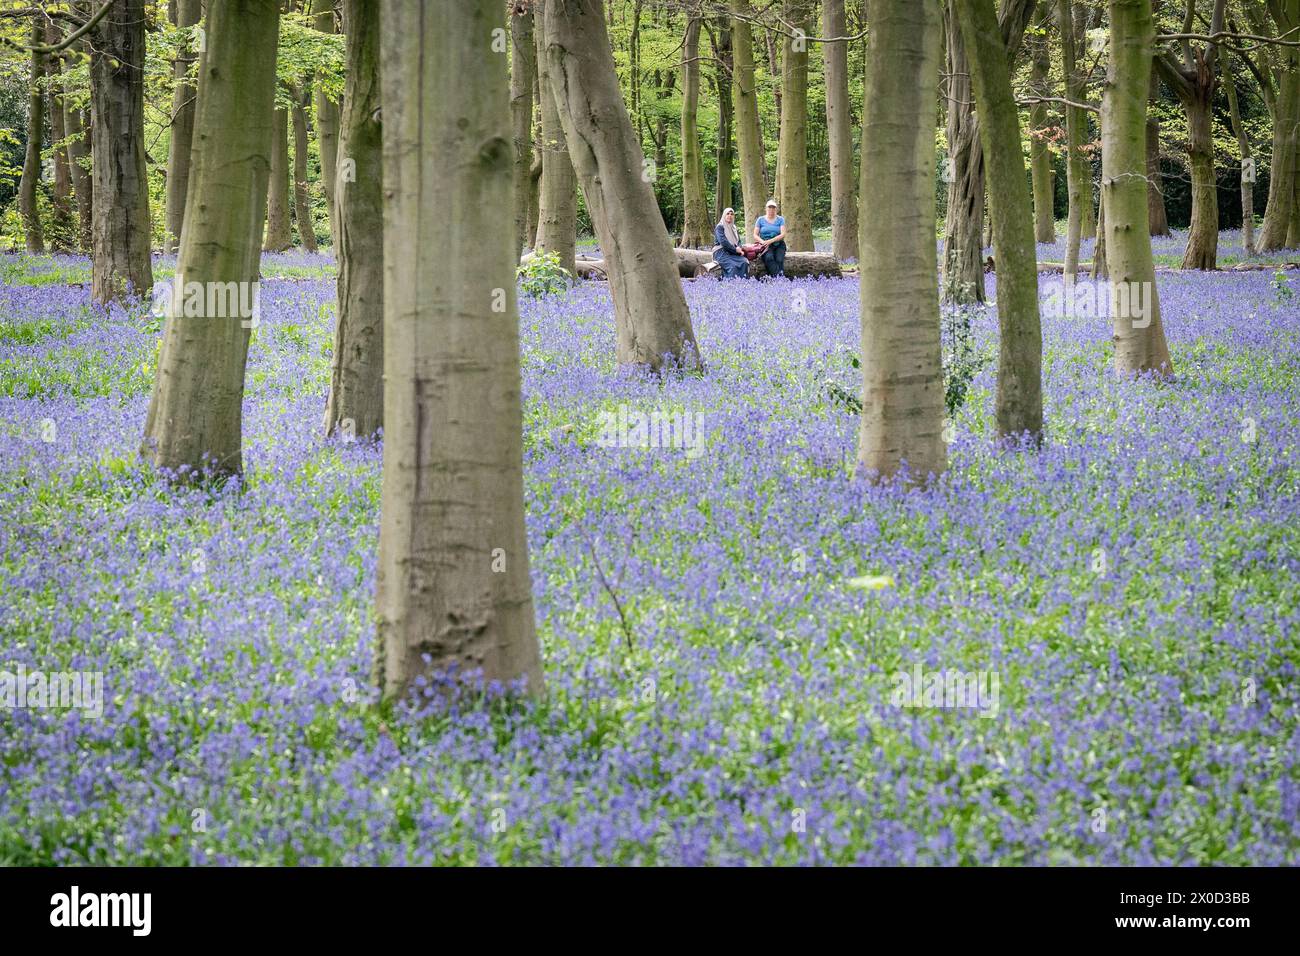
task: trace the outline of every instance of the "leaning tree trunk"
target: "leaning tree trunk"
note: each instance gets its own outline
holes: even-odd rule
[[[534,246],[536,250],[558,255],[561,267],[576,275],[576,237],[577,181],[573,160],[566,139],[566,128],[562,122],[550,64],[546,62],[544,27],[550,0],[537,0],[534,5],[534,32],[537,45],[537,77],[540,106],[543,162],[539,196],[538,228]]]
[[[810,251],[814,250],[807,169],[807,118],[808,56],[806,35],[810,26],[810,0],[784,0],[784,20],[802,34],[784,35],[782,45],[782,107],[778,153],[778,176],[781,210],[786,223],[786,243],[789,251]]]
[[[700,16],[690,15],[687,20],[681,64],[683,97],[681,115],[681,130],[683,205],[683,222],[679,245],[684,248],[699,248],[712,245],[712,232],[705,190],[703,160],[700,147],[697,116],[700,82],[699,55],[699,39],[702,22]]]
[[[264,250],[275,252],[285,251],[292,246],[292,232],[289,193],[288,110],[276,108],[273,121],[273,137],[270,160],[270,173],[266,211],[267,217]]]
[[[623,104],[600,0],[547,0],[543,49],[572,159],[583,184],[584,194],[608,267],[617,336],[617,362],[659,369],[666,359],[685,366],[698,363],[698,349],[670,241],[657,204],[643,154]]]
[[[183,234],[145,432],[144,451],[156,466],[193,477],[205,467],[219,477],[242,472],[242,402],[250,328],[256,324],[260,247],[272,135],[280,0],[210,0],[205,29],[206,48],[200,56],[193,153]]]
[[[1091,218],[1091,179],[1087,159],[1083,151],[1087,127],[1086,111],[1080,108],[1067,105],[1063,107],[1066,119],[1066,161],[1068,204],[1064,274],[1068,281],[1077,277],[1081,238],[1086,228],[1085,219]],[[1062,39],[1063,67],[1065,98],[1076,103],[1082,102],[1085,94],[1083,79],[1077,67],[1076,34],[1072,0],[1059,0],[1057,20]]]
[[[1103,201],[1106,210],[1107,256],[1111,280],[1111,310],[1116,372],[1123,375],[1152,370],[1172,376],[1173,366],[1163,332],[1148,225],[1149,221],[1145,177],[1145,92],[1149,78],[1154,30],[1150,0],[1108,0],[1110,23],[1109,61],[1101,111],[1103,146]]]
[[[714,83],[718,100],[718,129],[715,153],[716,178],[713,223],[721,221],[724,209],[732,207],[733,197],[733,161],[734,147],[732,133],[733,106],[731,92],[731,78],[733,67],[731,34],[728,17],[718,17],[714,39],[714,54],[717,61],[714,76]],[[738,218],[739,231],[743,234],[743,219]]]
[[[1249,140],[1241,118],[1235,82],[1225,59],[1223,80],[1230,108],[1230,118],[1234,134],[1237,140],[1243,167],[1240,179],[1240,192],[1242,208],[1242,227],[1243,249],[1246,256],[1251,258],[1255,253],[1254,224],[1254,173],[1246,173],[1246,167],[1254,162]]]
[[[315,114],[315,124],[321,169],[321,178],[326,200],[331,244],[336,243],[336,191],[339,136],[339,104],[328,96],[323,84],[318,80],[314,87],[313,102]],[[313,0],[314,26],[317,31],[333,35],[337,30],[335,16],[336,0]]]
[[[1148,180],[1149,228],[1151,236],[1168,236],[1172,235],[1168,222],[1164,199],[1162,177],[1160,162],[1160,125],[1154,107],[1159,101],[1158,73],[1153,63],[1151,74],[1146,125],[1146,168]]]
[[[832,244],[833,254],[840,259],[856,259],[858,255],[858,230],[857,207],[854,185],[852,125],[848,76],[848,40],[842,40],[825,44],[826,118],[829,142]],[[847,36],[846,0],[823,0],[823,30],[827,37]]]
[[[953,0],[948,0],[946,23],[946,40],[948,63],[947,89],[948,93],[946,133],[949,152],[949,178],[944,229],[944,253],[942,273],[942,299],[948,303],[984,302],[986,298],[982,232],[985,200],[983,157],[966,52],[957,19],[952,6]]]
[[[294,104],[292,114],[294,137],[293,183],[295,219],[300,240],[306,251],[314,253],[318,248],[310,206],[308,190],[308,138],[305,103],[305,98],[295,85],[291,92]]]
[[[982,115],[980,126],[998,284],[999,350],[995,415],[998,436],[1020,438],[1027,435],[1037,444],[1042,438],[1041,352],[1042,344],[1038,296],[1036,252],[1030,192],[1020,146],[1021,140],[1018,111],[1011,83],[1008,57],[993,5],[985,0],[957,0],[955,5],[970,66],[974,96]]]
[[[533,237],[528,231],[531,199],[532,134],[534,93],[534,81],[536,73],[536,45],[534,35],[534,19],[530,0],[512,0],[508,8],[511,40],[510,99],[512,121],[512,141],[514,149],[513,179],[514,189],[514,214],[516,247],[521,250],[532,243]]]
[[[143,80],[145,68],[145,0],[112,0],[114,10],[92,30],[90,70],[91,81],[93,202],[92,299],[103,304],[128,294],[147,295],[153,286],[151,255],[151,228],[143,121]]]
[[[51,195],[52,217],[50,239],[52,249],[57,252],[71,252],[77,244],[73,222],[71,174],[67,146],[60,145],[54,148],[53,161],[54,180]],[[50,121],[51,135],[55,143],[63,143],[67,136],[60,60],[56,54],[48,60],[47,72],[50,78],[49,98],[47,113]],[[55,23],[48,22],[45,31],[46,42],[51,45],[58,43],[62,38],[61,32]]]
[[[172,71],[174,86],[173,90],[169,153],[166,178],[164,252],[176,252],[181,234],[190,169],[195,107],[195,88],[186,78],[195,59],[187,39],[173,63]],[[175,7],[175,26],[186,30],[199,23],[201,15],[201,0],[177,0]]]
[[[868,21],[871,25],[864,96],[863,147],[860,180],[861,241],[867,250],[889,250],[889,255],[866,255],[861,262],[861,300],[863,403],[858,449],[858,465],[883,477],[895,475],[904,464],[916,480],[947,469],[947,451],[942,437],[945,404],[941,357],[935,233],[933,116],[942,46],[940,9],[937,3],[898,3],[894,0],[870,0]]]
[[[738,231],[746,240],[754,222],[763,209],[766,199],[766,164],[760,127],[754,71],[754,61],[752,31],[749,22],[741,17],[750,15],[749,0],[730,0],[730,10],[739,16],[733,17],[733,97],[735,104],[736,136],[741,175],[743,211],[736,219],[743,225]]]
[[[1039,243],[1052,243],[1055,239],[1053,162],[1048,138],[1048,105],[1042,101],[1031,104],[1029,116],[1029,129],[1035,239]],[[1032,40],[1030,88],[1035,97],[1051,96],[1049,44],[1045,33],[1041,33]],[[1039,7],[1038,24],[1041,31],[1047,17],[1047,7]]]
[[[73,189],[77,207],[78,225],[78,245],[82,252],[89,254],[93,247],[93,180],[87,165],[90,149],[88,125],[83,111],[71,105],[65,97],[63,108],[65,127],[68,138],[68,157]]]
[[[340,151],[346,162],[340,164],[336,195],[337,295],[337,315],[330,388],[323,426],[327,437],[339,429],[347,436],[372,437],[383,425],[384,399],[384,248],[382,130],[380,103],[380,7],[377,0],[343,0],[346,65],[346,82],[341,117]]]
[[[542,671],[536,637],[523,509],[522,426],[514,236],[507,224],[512,213],[512,153],[506,58],[492,51],[492,25],[505,22],[501,0],[421,1],[384,5],[381,41],[384,157],[390,195],[385,205],[386,376],[393,387],[387,389],[377,591],[376,682],[383,698],[399,697],[429,678],[452,681],[474,676],[504,685],[523,678],[533,694],[542,691]]]
[[[44,95],[41,82],[46,70],[46,55],[32,50],[30,57],[28,110],[24,159],[18,194],[18,202],[27,253],[40,254],[45,253],[45,244],[38,204],[38,188],[41,176],[41,159],[44,125]],[[41,46],[45,40],[41,13],[33,13],[30,34],[31,46]]]

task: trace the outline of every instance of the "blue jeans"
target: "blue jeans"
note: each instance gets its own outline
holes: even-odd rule
[[[747,277],[749,261],[742,255],[728,253],[721,248],[713,252],[713,259],[721,265],[723,279]]]
[[[785,241],[781,241],[768,246],[762,255],[762,260],[769,277],[784,277],[784,264],[787,248]]]

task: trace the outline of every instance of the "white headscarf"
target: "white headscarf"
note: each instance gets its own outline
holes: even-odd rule
[[[726,215],[731,212],[734,217],[734,210],[729,207],[724,210],[718,225],[721,225],[728,240],[734,247],[739,247],[740,242],[737,230],[735,226],[734,221],[729,224],[726,220]]]

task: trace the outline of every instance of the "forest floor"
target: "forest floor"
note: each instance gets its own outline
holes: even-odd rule
[[[83,258],[0,256],[0,669],[102,674],[103,710],[0,708],[0,863],[1141,863],[1300,864],[1300,275],[1161,273],[1161,307],[1178,378],[1171,383],[1114,378],[1106,318],[1044,316],[1045,445],[1039,452],[1002,448],[991,440],[996,308],[971,309],[975,374],[951,427],[950,472],[923,492],[851,479],[857,422],[842,396],[857,392],[858,286],[856,279],[685,284],[707,371],[667,383],[616,373],[609,288],[590,282],[561,297],[521,300],[527,521],[547,694],[542,701],[373,706],[368,688],[380,481],[379,448],[320,438],[335,315],[333,265],[326,256],[267,255],[244,410],[246,485],[217,492],[171,489],[136,460],[159,337],[147,308],[92,309]],[[687,426],[686,447],[607,447],[601,423],[657,411]]]

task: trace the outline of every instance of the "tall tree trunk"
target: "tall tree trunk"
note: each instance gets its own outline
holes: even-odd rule
[[[250,327],[255,324],[261,237],[272,134],[279,13],[279,0],[209,0],[205,32],[206,48],[200,55],[193,152],[183,234],[154,387],[146,421],[144,449],[156,467],[193,474],[206,466],[219,476],[242,472],[242,402]],[[250,320],[246,304],[255,304]]]
[[[1080,125],[1081,167],[1083,173],[1081,217],[1081,231],[1083,236],[1094,235],[1096,227],[1095,200],[1092,176],[1092,163],[1087,151],[1091,138],[1089,111],[1081,110],[1079,114]],[[1101,16],[1099,9],[1094,9],[1086,3],[1077,3],[1074,7],[1075,28],[1074,35],[1077,56],[1081,61],[1086,50],[1085,41],[1091,25],[1100,26]],[[1083,81],[1084,73],[1080,62],[1078,102],[1083,102],[1086,89]]]
[[[49,238],[55,252],[69,252],[76,247],[76,232],[73,222],[71,173],[67,147],[60,145],[55,148],[53,154],[54,179],[51,200],[53,218]],[[51,79],[47,114],[50,120],[51,134],[55,143],[62,143],[67,137],[60,61],[56,54],[48,60],[47,71]],[[45,32],[46,44],[53,45],[62,39],[61,31],[54,22],[47,22]]]
[[[318,248],[310,206],[308,187],[308,136],[305,105],[311,94],[305,97],[295,84],[291,92],[294,104],[292,113],[294,137],[293,177],[295,218],[301,243],[308,252],[317,252]]]
[[[320,80],[314,86],[313,102],[322,181],[326,198],[330,238],[331,244],[337,244],[336,210],[337,168],[340,114],[338,103],[329,98]],[[314,28],[323,33],[334,34],[337,29],[335,13],[337,0],[313,0]]]
[[[548,0],[546,6],[544,51],[572,160],[583,184],[584,194],[609,270],[617,336],[617,362],[659,369],[666,355],[683,366],[698,363],[698,351],[673,249],[645,170],[644,157],[623,104],[600,0]]]
[[[1068,281],[1077,277],[1081,238],[1087,226],[1085,219],[1091,219],[1091,178],[1087,159],[1083,151],[1087,128],[1086,110],[1067,105],[1063,107],[1066,119],[1066,159],[1068,210],[1064,274]],[[1057,19],[1062,38],[1063,67],[1065,98],[1076,103],[1083,101],[1085,93],[1083,78],[1077,66],[1077,34],[1072,0],[1059,0]]]
[[[716,176],[713,222],[720,222],[724,209],[732,207],[733,195],[733,159],[734,147],[732,133],[733,106],[731,92],[731,77],[733,69],[732,43],[729,19],[724,16],[717,19],[714,53],[717,62],[714,76],[718,102],[718,140],[715,154]],[[743,234],[743,219],[736,217]]]
[[[46,58],[44,54],[33,51],[29,56],[29,97],[24,160],[18,194],[18,204],[28,253],[41,254],[45,253],[45,243],[38,203],[38,189],[42,171],[41,157],[43,144],[44,119],[44,94],[40,85],[46,71]],[[39,12],[33,14],[30,32],[31,46],[41,46],[44,41],[43,17]]]
[[[68,155],[73,189],[76,200],[78,220],[78,245],[82,252],[89,254],[93,247],[93,179],[86,164],[91,150],[88,124],[83,110],[70,105],[66,97],[63,104],[65,128],[69,138]]]
[[[1300,152],[1300,47],[1283,47],[1278,53],[1283,68],[1278,75],[1276,103],[1274,115],[1269,189],[1264,220],[1258,238],[1258,250],[1262,252],[1273,251],[1286,247],[1292,212],[1295,207],[1297,187],[1300,183],[1296,170],[1296,160]],[[1284,34],[1300,25],[1300,0],[1279,0],[1270,7],[1279,34]],[[1294,40],[1296,35],[1290,34],[1288,38]]]
[[[195,109],[195,88],[186,78],[195,57],[187,41],[173,63],[172,71],[174,85],[171,109],[170,143],[166,178],[164,252],[171,253],[177,250],[182,229],[190,167]],[[201,0],[175,0],[175,26],[187,30],[199,22],[201,15]]]
[[[331,382],[324,425],[327,437],[337,430],[360,437],[372,437],[384,424],[384,212],[383,135],[380,106],[380,0],[343,0],[346,65],[339,148],[344,161],[340,164],[336,195],[337,293],[338,312],[332,363]]]
[[[941,62],[942,28],[938,3],[898,3],[894,0],[869,0],[871,30],[867,60],[860,190],[861,239],[866,250],[889,250],[889,255],[865,255],[860,263],[863,397],[858,450],[859,466],[884,476],[893,476],[904,463],[916,480],[947,469],[947,452],[942,436],[945,404],[941,358],[935,234],[933,113]]]
[[[746,237],[763,208],[766,200],[766,163],[760,128],[755,81],[752,31],[748,21],[740,18],[749,15],[749,0],[730,0],[730,9],[739,16],[733,18],[733,94],[736,110],[736,135],[741,173],[743,216],[736,216],[745,228],[737,230]]]
[[[946,135],[948,144],[951,175],[948,185],[945,221],[942,290],[943,301],[950,303],[984,302],[986,298],[982,232],[985,200],[984,193],[984,166],[977,118],[969,74],[968,59],[952,0],[948,0],[945,24],[948,66]]]
[[[1091,276],[1093,280],[1109,279],[1105,237],[1106,233],[1105,216],[1105,203],[1103,194],[1098,205],[1097,223],[1095,235]]]
[[[1150,0],[1108,0],[1110,23],[1109,61],[1101,111],[1103,146],[1103,201],[1106,211],[1107,257],[1111,281],[1111,309],[1116,372],[1122,375],[1155,370],[1171,376],[1174,370],[1162,328],[1149,231],[1149,219],[1145,177],[1145,113],[1154,31]]]
[[[534,31],[537,45],[538,95],[540,104],[543,163],[539,195],[539,217],[535,248],[559,256],[561,266],[576,276],[576,236],[577,178],[557,100],[559,95],[552,78],[552,66],[546,60],[543,24],[552,0],[534,0]]]
[[[972,86],[981,115],[980,134],[985,167],[998,284],[999,348],[995,417],[999,436],[1019,438],[1027,434],[1037,444],[1042,438],[1041,358],[1042,344],[1038,298],[1037,266],[1030,192],[1022,156],[1018,111],[1011,84],[1009,61],[994,7],[989,0],[955,0],[971,74]]]
[[[1253,165],[1253,156],[1249,140],[1241,117],[1234,79],[1229,65],[1229,61],[1225,59],[1223,80],[1230,108],[1230,118],[1234,134],[1237,140],[1243,167],[1243,171],[1240,177],[1240,191],[1242,210],[1243,249],[1246,256],[1251,258],[1255,253],[1254,226],[1254,173],[1246,173],[1246,167]]]
[[[1153,62],[1151,72],[1146,127],[1146,167],[1148,182],[1149,227],[1151,236],[1168,236],[1172,235],[1168,222],[1164,199],[1162,177],[1160,162],[1160,129],[1158,117],[1154,109],[1159,100],[1158,72]]]
[[[289,249],[292,245],[292,230],[289,193],[288,110],[277,108],[274,114],[266,213],[267,217],[264,251],[281,252]]]
[[[532,243],[532,236],[528,231],[532,190],[531,173],[533,147],[532,134],[535,75],[537,70],[533,12],[530,0],[511,0],[509,8],[511,43],[510,101],[512,121],[512,140],[514,148],[514,211],[516,247],[520,250]]]
[[[681,131],[683,203],[683,223],[679,246],[686,248],[698,248],[712,245],[712,225],[709,221],[707,198],[705,194],[703,162],[699,140],[697,117],[700,81],[699,56],[699,39],[702,20],[698,15],[691,14],[687,19],[681,64],[683,96],[680,127]]]
[[[1047,103],[1038,102],[1031,105],[1029,117],[1029,128],[1035,240],[1039,243],[1052,243],[1055,239],[1053,163],[1048,134],[1049,114]],[[1046,33],[1042,32],[1032,40],[1030,88],[1035,97],[1051,96],[1050,71],[1050,47]],[[1040,30],[1045,26],[1048,7],[1040,6],[1037,17]]]
[[[92,299],[102,304],[120,298],[129,291],[142,296],[152,290],[151,229],[143,123],[143,81],[145,66],[145,0],[111,0],[114,10],[91,31],[92,174],[94,178],[93,201]]]
[[[506,684],[522,678],[534,694],[542,690],[524,523],[518,318],[515,300],[517,254],[512,229],[502,227],[512,214],[512,152],[505,57],[491,51],[493,25],[504,24],[501,0],[422,1],[385,4],[382,21],[383,151],[390,197],[385,205],[386,376],[393,386],[387,389],[378,570],[376,682],[383,698],[409,692],[422,677],[459,679],[479,669],[484,680]]]
[[[832,252],[839,259],[856,259],[858,255],[858,230],[857,205],[854,184],[852,125],[848,77],[848,40],[842,40],[825,44],[826,119],[828,131],[830,162]],[[823,0],[823,30],[828,37],[848,36],[845,0]]]
[[[803,35],[784,35],[782,45],[782,107],[778,156],[781,214],[785,219],[786,243],[789,251],[810,251],[814,249],[808,179],[807,148],[807,114],[808,58],[806,35],[811,27],[811,0],[784,0],[784,20]]]

